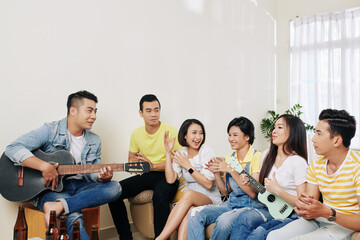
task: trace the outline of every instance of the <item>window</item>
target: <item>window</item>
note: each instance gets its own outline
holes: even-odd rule
[[[351,147],[356,148],[360,148],[360,136],[359,132],[360,122],[360,14],[360,8],[355,8],[337,12],[294,19],[290,24],[290,106],[298,103],[303,106],[303,120],[308,123],[315,125],[318,120],[318,115],[325,108],[345,109],[357,119],[357,132],[352,142]]]

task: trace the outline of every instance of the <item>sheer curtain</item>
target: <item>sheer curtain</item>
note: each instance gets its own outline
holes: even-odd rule
[[[328,108],[345,109],[357,119],[357,133],[352,142],[351,148],[360,148],[360,137],[359,133],[360,121],[360,14],[360,8],[347,10],[301,18],[297,18],[291,21],[290,26],[290,45],[291,49],[290,54],[290,106],[298,103],[303,106],[303,113],[302,117],[305,122],[315,125],[319,114],[323,109]]]

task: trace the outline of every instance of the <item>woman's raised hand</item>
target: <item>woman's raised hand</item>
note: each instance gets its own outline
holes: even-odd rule
[[[165,149],[167,153],[171,153],[173,148],[174,148],[175,142],[175,138],[176,140],[175,136],[171,141],[169,138],[169,131],[165,131],[164,137],[164,141]]]

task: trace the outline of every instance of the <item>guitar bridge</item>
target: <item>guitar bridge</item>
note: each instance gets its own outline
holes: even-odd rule
[[[278,212],[283,213],[288,209],[288,205],[284,205],[280,210],[280,211]]]

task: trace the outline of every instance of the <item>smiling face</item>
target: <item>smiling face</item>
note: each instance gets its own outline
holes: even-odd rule
[[[247,147],[249,144],[249,136],[245,135],[238,126],[232,126],[229,130],[228,136],[228,140],[231,146],[231,149],[234,150],[239,150],[243,148],[243,147]]]
[[[143,110],[139,110],[139,112],[142,118],[144,119],[145,125],[152,126],[154,127],[160,124],[160,107],[158,101],[153,101],[151,102],[143,102]]]
[[[96,107],[96,102],[92,100],[85,98],[82,99],[82,103],[77,106],[72,106],[70,109],[70,114],[71,116],[74,120],[74,122],[79,129],[91,129],[96,119],[97,108]]]
[[[200,125],[198,124],[193,123],[189,126],[186,136],[185,134],[185,139],[188,146],[188,147],[198,150],[202,143],[204,138],[204,134],[202,129]]]
[[[279,147],[283,145],[287,140],[290,134],[289,131],[288,127],[284,118],[279,118],[275,123],[274,128],[271,135],[273,144]]]

